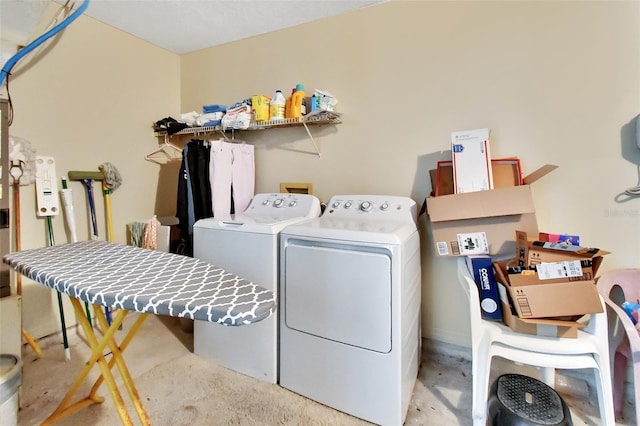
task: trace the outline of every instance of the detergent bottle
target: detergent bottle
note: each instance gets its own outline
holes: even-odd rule
[[[288,100],[289,108],[289,113],[287,118],[297,118],[302,117],[303,113],[303,104],[305,96],[304,87],[302,84],[298,84],[292,92],[292,94]]]
[[[285,119],[285,107],[286,101],[284,96],[281,91],[282,90],[277,90],[275,94],[270,103],[270,119],[273,121],[280,121]]]

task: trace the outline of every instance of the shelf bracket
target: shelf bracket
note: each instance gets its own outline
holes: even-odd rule
[[[310,139],[314,146],[316,153],[319,156],[317,157],[321,157],[321,154],[319,150],[316,142],[312,135],[312,134],[305,121],[302,121],[302,123]]]

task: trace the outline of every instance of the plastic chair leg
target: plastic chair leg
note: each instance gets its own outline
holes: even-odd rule
[[[613,369],[613,388],[614,410],[616,417],[621,417],[623,413],[625,390],[625,379],[628,360],[626,356],[620,352],[616,352],[614,356]]]
[[[483,354],[476,353],[473,358],[472,367],[472,383],[473,389],[472,416],[474,426],[485,426],[486,422],[487,404],[489,380],[491,365],[491,357]]]
[[[602,367],[598,361],[600,367],[596,369],[595,374],[598,396],[600,414],[603,426],[615,426],[614,404],[612,386],[612,378],[610,374],[610,369]]]
[[[555,388],[555,368],[551,367],[540,367],[540,372],[542,381],[547,385],[552,388]]]

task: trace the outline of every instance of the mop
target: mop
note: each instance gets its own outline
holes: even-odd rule
[[[54,157],[36,156],[36,177],[35,181],[36,187],[36,193],[37,215],[46,217],[49,241],[49,246],[55,246],[53,231],[52,216],[59,214],[59,202],[58,198]],[[57,297],[61,324],[63,341],[66,359],[71,360],[70,351],[67,337],[65,317],[61,293],[57,291]]]
[[[20,212],[20,185],[28,185],[34,182],[34,167],[35,151],[31,147],[31,143],[20,138],[9,136],[9,151],[10,167],[8,175],[10,183],[12,183],[14,199],[13,201],[15,224],[14,228],[15,234],[15,251],[21,251]],[[22,328],[22,318],[20,318],[22,335],[36,354],[39,359],[42,355],[42,351],[31,335]],[[22,274],[16,274],[16,288],[18,296],[22,296]]]
[[[107,162],[100,165],[99,168],[104,176],[102,186],[105,203],[108,241],[113,242],[114,241],[113,232],[113,225],[111,205],[110,197],[112,192],[116,190],[121,185],[122,181],[121,175],[112,163]]]

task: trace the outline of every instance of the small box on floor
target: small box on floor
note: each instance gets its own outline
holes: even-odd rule
[[[477,256],[467,256],[467,264],[473,276],[479,291],[481,312],[484,319],[502,321],[502,312],[496,279],[495,278],[492,260],[490,256],[475,255]]]

